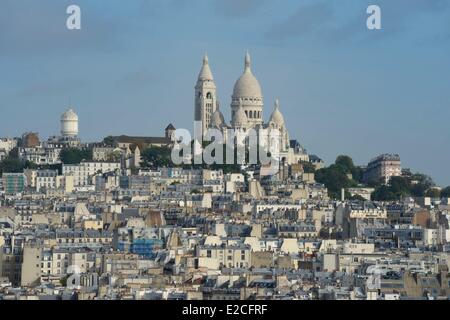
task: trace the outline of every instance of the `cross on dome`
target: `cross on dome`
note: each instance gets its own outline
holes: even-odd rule
[[[249,70],[250,72],[251,66],[251,58],[249,52],[247,51],[245,58],[245,71]]]

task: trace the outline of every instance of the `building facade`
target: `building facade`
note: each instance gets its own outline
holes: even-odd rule
[[[363,178],[366,183],[373,182],[381,182],[386,185],[392,177],[397,176],[401,176],[402,173],[400,156],[396,154],[383,154],[371,160],[368,165],[364,173]]]

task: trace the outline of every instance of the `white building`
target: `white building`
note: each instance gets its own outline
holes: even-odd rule
[[[16,147],[17,147],[18,142],[17,139],[5,138],[0,138],[0,161],[7,157],[10,151]]]
[[[262,91],[259,82],[252,72],[250,55],[246,53],[244,72],[236,82],[233,91],[231,105],[231,125],[227,124],[224,117],[219,108],[216,96],[216,87],[210,67],[208,58],[205,56],[195,89],[195,113],[194,117],[195,121],[202,121],[202,132],[204,136],[208,128],[220,130],[225,140],[227,139],[229,129],[233,129],[237,132],[241,132],[245,136],[250,129],[254,129],[258,136],[260,145],[265,145],[267,149],[274,148],[280,152],[280,160],[284,158],[288,163],[297,161],[298,157],[295,157],[295,150],[290,147],[290,141],[289,134],[286,128],[284,118],[280,110],[280,106],[278,100],[275,101],[274,109],[267,123],[264,123],[263,117],[264,105]]]
[[[371,160],[368,165],[364,173],[363,178],[365,182],[381,182],[387,184],[392,177],[397,176],[401,176],[402,173],[401,168],[401,163],[400,156],[395,154],[383,154]]]
[[[64,137],[77,137],[79,132],[78,121],[79,121],[78,116],[70,107],[61,117],[61,135]]]
[[[19,148],[19,157],[22,162],[28,161],[40,165],[52,165],[61,163],[60,156],[61,151],[63,146],[59,144],[49,144],[45,143],[39,146],[28,148]]]
[[[82,186],[93,185],[96,181],[92,179],[98,174],[119,171],[120,169],[120,163],[112,162],[83,162],[77,165],[63,165],[62,171],[63,175],[70,175],[74,177],[74,186],[77,187]]]
[[[58,171],[56,170],[38,170],[36,173],[36,191],[40,192],[39,191],[43,188],[48,189],[54,189],[57,187],[57,183]]]

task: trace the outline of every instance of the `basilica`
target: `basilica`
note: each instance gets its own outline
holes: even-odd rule
[[[296,140],[290,140],[288,131],[286,127],[284,118],[280,110],[280,105],[278,99],[275,101],[273,110],[268,121],[264,123],[264,104],[262,92],[259,82],[252,72],[250,56],[248,52],[245,57],[244,72],[235,83],[231,101],[231,122],[227,123],[223,114],[220,109],[219,102],[217,96],[217,89],[207,55],[204,56],[202,65],[195,88],[195,121],[201,122],[203,135],[211,128],[220,130],[225,138],[227,130],[231,129],[242,132],[245,132],[251,129],[255,130],[267,143],[269,148],[275,146],[279,152],[280,159],[290,164],[297,163],[300,161],[308,161],[308,156],[303,148],[298,144]]]

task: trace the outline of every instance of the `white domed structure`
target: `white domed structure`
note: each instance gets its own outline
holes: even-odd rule
[[[219,130],[222,134],[223,140],[229,142],[228,138],[234,139],[235,143],[248,146],[253,143],[248,134],[253,132],[257,133],[258,143],[264,143],[274,156],[289,163],[298,163],[299,160],[308,161],[308,155],[304,152],[299,152],[291,147],[291,142],[284,117],[280,109],[278,98],[268,121],[263,122],[263,110],[264,106],[262,90],[259,82],[252,72],[250,55],[247,53],[245,57],[245,65],[243,73],[235,83],[232,95],[231,108],[231,125],[227,123],[220,109],[216,93],[216,88],[207,55],[204,57],[202,67],[200,71],[195,89],[195,110],[194,119],[202,122],[203,134],[207,134],[207,129],[212,128]],[[194,155],[201,154],[200,143],[196,139]],[[282,171],[284,177],[286,170]]]
[[[285,122],[284,123],[284,118],[282,114],[279,109],[279,101],[278,98],[275,102],[275,106],[269,121],[269,124],[272,123],[278,126],[279,127],[283,127]]]
[[[262,98],[262,91],[259,82],[253,74],[251,70],[251,59],[249,54],[247,52],[245,59],[245,67],[244,72],[240,78],[239,78],[235,84],[233,92],[233,97],[240,98]]]
[[[247,117],[241,105],[240,107],[236,108],[238,109],[234,112],[233,119],[233,124],[235,128],[241,128],[239,129],[246,128],[248,121]]]
[[[261,87],[258,81],[251,71],[251,59],[249,54],[247,53],[245,57],[245,65],[244,72],[235,84],[233,92],[231,106],[233,114],[236,114],[238,108],[242,108],[244,112],[250,127],[255,127],[263,125],[263,99]]]
[[[79,119],[76,113],[70,107],[61,117],[61,133],[63,137],[75,137],[79,134],[78,123]]]
[[[211,120],[211,124],[210,124],[212,128],[220,128],[225,125],[225,121],[224,117],[219,108],[218,106],[216,110],[213,114]]]

